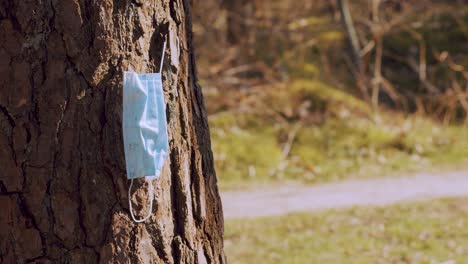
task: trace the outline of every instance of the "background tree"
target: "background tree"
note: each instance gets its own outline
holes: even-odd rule
[[[201,91],[196,82],[191,30],[190,2],[186,0],[142,1],[78,1],[74,0],[54,1],[22,1],[8,0],[0,3],[0,199],[0,263],[223,263],[223,218],[213,165],[209,134]],[[164,40],[167,36],[169,45],[164,62],[163,74],[170,143],[170,157],[163,172],[152,218],[143,224],[135,224],[129,216],[127,190],[129,183],[126,178],[121,126],[122,104],[122,73],[125,69],[140,72],[156,72]],[[146,185],[140,180],[135,188],[134,203],[144,206],[135,209],[147,212]]]
[[[361,71],[360,70],[362,66],[362,62],[360,54],[361,47],[359,41],[349,8],[348,0],[338,0],[338,4],[340,12],[342,22],[346,32],[348,39],[353,63],[357,71]]]
[[[241,0],[224,0],[223,4],[227,12],[226,15],[226,38],[228,43],[232,45],[239,44],[242,40],[247,38],[248,28],[248,24],[252,22],[253,13],[254,11],[253,9],[254,5],[253,1]]]

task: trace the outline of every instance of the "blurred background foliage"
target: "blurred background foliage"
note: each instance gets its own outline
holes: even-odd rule
[[[416,0],[295,1],[287,0],[206,0],[194,2],[194,30],[199,81],[204,92],[209,118],[218,177],[222,190],[291,180],[307,183],[326,182],[345,178],[378,176],[442,166],[462,166],[468,162],[468,139],[466,125],[468,121],[468,5],[466,1]]]

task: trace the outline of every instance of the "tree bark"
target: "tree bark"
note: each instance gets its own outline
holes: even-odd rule
[[[114,0],[46,0],[38,1],[16,0],[3,0],[0,6],[0,263],[225,263],[223,248],[223,217],[213,164],[208,127],[201,91],[196,79],[192,41],[190,7],[189,0],[118,1]],[[122,72],[129,69],[138,72],[157,72],[164,39],[168,37],[168,49],[164,58],[163,83],[165,94],[170,145],[170,155],[163,170],[152,216],[147,222],[139,224],[132,221],[129,214],[127,190],[130,184],[126,177],[122,137]],[[139,218],[147,212],[147,184],[139,180],[134,188],[133,202]]]

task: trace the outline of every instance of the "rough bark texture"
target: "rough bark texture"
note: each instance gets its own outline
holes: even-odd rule
[[[99,0],[2,0],[0,6],[0,263],[224,263],[222,210],[214,172],[208,127],[202,95],[195,76],[191,30],[190,5],[189,0]],[[169,41],[164,63],[163,75],[170,143],[170,156],[164,168],[151,219],[141,224],[134,223],[129,216],[128,200],[121,126],[122,108],[122,71],[157,72],[163,41],[167,35]],[[147,212],[146,184],[139,180],[134,188],[133,200],[140,217]]]

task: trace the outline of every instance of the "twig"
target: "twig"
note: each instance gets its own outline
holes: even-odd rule
[[[284,158],[287,158],[291,150],[298,131],[299,131],[302,126],[302,123],[299,119],[299,121],[295,123],[295,124],[288,134],[288,137],[286,143],[283,145],[282,154]]]

